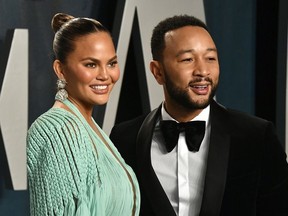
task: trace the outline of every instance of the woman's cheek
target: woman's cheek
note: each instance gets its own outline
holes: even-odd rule
[[[113,76],[112,77],[113,82],[115,83],[119,80],[120,74],[120,70],[119,67],[116,71],[115,69],[115,72]]]

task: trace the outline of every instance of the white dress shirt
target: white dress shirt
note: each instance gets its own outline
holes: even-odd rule
[[[206,127],[205,134],[198,152],[190,152],[187,147],[185,139],[185,132],[181,132],[179,136],[178,143],[172,151],[168,153],[164,145],[164,140],[159,125],[160,118],[156,125],[152,139],[151,154],[152,165],[158,178],[177,215],[182,216],[195,216],[199,215],[202,201],[206,168],[206,162],[210,137],[210,125],[209,120],[210,106],[209,106],[191,121],[201,120],[206,122]],[[175,120],[165,110],[162,103],[161,115],[162,113],[162,120]]]

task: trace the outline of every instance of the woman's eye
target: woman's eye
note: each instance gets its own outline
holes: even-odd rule
[[[109,63],[108,66],[111,67],[115,67],[116,64],[117,66],[118,62],[119,61],[113,61]]]
[[[97,66],[93,63],[88,63],[84,66],[91,68],[95,68]]]

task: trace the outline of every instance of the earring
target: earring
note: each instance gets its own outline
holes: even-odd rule
[[[67,90],[66,92],[65,87],[67,83],[64,79],[58,79],[57,82],[57,92],[55,96],[55,100],[62,102],[67,99],[68,95]]]

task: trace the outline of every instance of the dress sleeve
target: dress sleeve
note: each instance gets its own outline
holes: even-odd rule
[[[85,144],[88,135],[79,128],[76,121],[70,118],[63,119],[63,116],[43,116],[35,121],[30,128],[27,135],[27,160],[28,180],[30,196],[30,214],[34,216],[55,215],[76,215],[76,212],[85,212],[85,197],[88,163],[87,163],[89,155]]]

